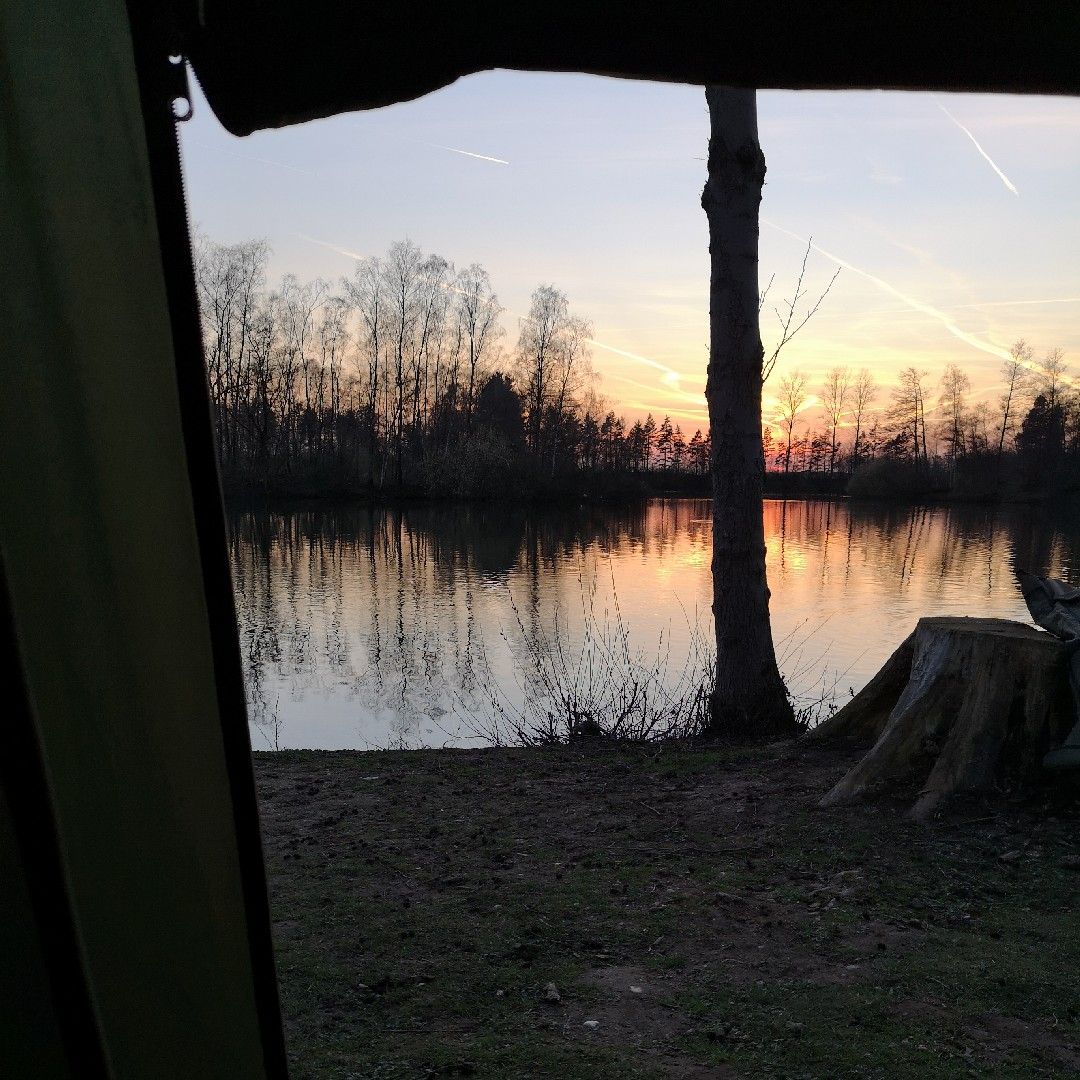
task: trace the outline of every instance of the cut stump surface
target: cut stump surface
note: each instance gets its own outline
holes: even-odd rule
[[[859,695],[815,731],[813,738],[843,737],[875,742],[870,750],[821,801],[823,806],[841,805],[865,798],[884,784],[926,777],[910,814],[917,819],[926,818],[952,793],[986,791],[1028,783],[1038,776],[1044,753],[1063,738],[1074,722],[1067,679],[1065,646],[1053,636],[1021,623],[996,619],[937,617],[924,619]]]

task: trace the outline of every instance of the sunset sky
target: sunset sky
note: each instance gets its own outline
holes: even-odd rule
[[[352,254],[379,254],[404,237],[461,265],[483,263],[505,307],[508,348],[517,340],[517,320],[537,283],[554,283],[595,327],[593,361],[603,394],[629,418],[668,414],[690,432],[707,422],[702,393],[707,356],[708,266],[706,221],[699,202],[704,176],[708,121],[702,88],[564,75],[497,72],[476,75],[418,101],[239,139],[226,134],[200,97],[192,121],[180,126],[191,220],[217,242],[264,238],[273,246],[272,274],[337,279],[352,272]],[[925,368],[935,382],[945,364],[955,361],[970,374],[977,399],[994,399],[1002,351],[1022,336],[1040,353],[1060,345],[1074,373],[1080,373],[1080,100],[965,95],[761,92],[759,98],[760,133],[768,165],[761,238],[762,284],[775,273],[774,298],[790,296],[807,238],[814,238],[807,285],[816,296],[842,261],[845,266],[819,315],[788,348],[766,390],[766,423],[771,420],[770,390],[785,372],[800,367],[814,390],[830,366],[868,367],[884,385],[904,365]],[[776,317],[766,316],[762,331],[768,348]]]

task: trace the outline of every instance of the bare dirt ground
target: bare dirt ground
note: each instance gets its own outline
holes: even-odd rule
[[[1080,1074],[1080,823],[1068,808],[997,801],[959,801],[929,827],[903,818],[911,793],[850,809],[822,811],[815,804],[851,761],[843,752],[799,743],[756,750],[577,749],[258,754],[256,760],[284,1011],[295,1077],[524,1077],[591,1078],[1073,1076]]]

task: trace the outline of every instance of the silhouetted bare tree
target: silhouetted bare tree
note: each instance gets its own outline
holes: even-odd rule
[[[908,450],[915,462],[928,460],[925,413],[925,380],[928,372],[910,366],[899,371],[897,385],[891,392],[893,403],[890,416],[898,446]]]
[[[847,410],[852,391],[850,376],[847,367],[833,367],[828,373],[822,391],[822,405],[826,417],[829,442],[829,453],[828,470],[831,474],[836,469],[839,441],[839,430]]]
[[[786,443],[784,457],[784,473],[790,472],[794,431],[798,416],[807,399],[805,375],[796,370],[781,379],[779,395],[779,408],[781,424],[786,434]]]
[[[1001,422],[998,431],[997,454],[999,462],[1003,454],[1007,436],[1015,433],[1017,414],[1020,408],[1021,398],[1026,392],[1031,383],[1032,349],[1022,338],[1011,347],[1009,359],[1003,362],[1002,369],[1004,389],[999,398],[999,408],[1001,415]]]
[[[863,448],[864,429],[868,419],[870,408],[878,392],[874,378],[867,368],[862,368],[859,373],[852,388],[852,408],[853,438],[851,452],[851,469],[857,467]]]
[[[940,382],[939,410],[942,414],[941,439],[946,449],[946,457],[950,468],[955,467],[957,459],[965,454],[966,446],[965,436],[968,426],[967,396],[971,388],[970,379],[954,362],[946,366]]]

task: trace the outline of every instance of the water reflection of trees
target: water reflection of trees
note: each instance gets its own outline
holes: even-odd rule
[[[294,700],[343,694],[361,703],[364,711],[395,717],[404,736],[424,723],[444,724],[462,696],[467,702],[491,687],[490,647],[492,591],[500,592],[499,606],[505,609],[509,578],[514,576],[513,610],[525,640],[506,640],[509,649],[548,647],[552,607],[562,589],[566,605],[573,608],[577,575],[564,573],[568,559],[585,550],[602,556],[626,549],[654,555],[707,513],[707,504],[657,501],[646,505],[545,510],[534,514],[517,507],[427,505],[239,512],[230,517],[230,542],[240,634],[253,720],[264,726],[277,722],[278,697],[284,692]]]
[[[782,578],[792,552],[815,555],[823,584],[837,587],[836,572],[841,571],[844,588],[859,589],[859,572],[872,565],[878,574],[891,576],[899,589],[916,579],[932,586],[935,581],[964,581],[986,589],[1013,588],[1016,567],[1080,582],[1080,510],[974,505],[915,506],[850,502],[776,500],[766,503],[766,531]]]
[[[342,507],[233,513],[230,538],[239,624],[253,718],[266,729],[276,728],[282,714],[309,715],[326,699],[346,700],[355,711],[357,732],[374,717],[405,739],[434,724],[433,742],[461,704],[482,711],[493,680],[503,686],[519,675],[527,652],[551,647],[554,611],[580,613],[594,580],[620,559],[629,591],[658,590],[653,610],[670,608],[676,586],[690,603],[708,603],[708,561],[711,544],[710,506],[707,500],[656,500],[635,505],[529,509],[508,506],[419,504],[397,507]],[[1077,514],[1049,517],[1026,508],[965,506],[925,507],[816,501],[770,501],[764,510],[774,617],[780,636],[819,608],[856,610],[861,632],[892,642],[899,630],[886,624],[888,605],[908,597],[902,616],[933,611],[947,594],[969,600],[974,614],[988,597],[1001,609],[1014,593],[1013,569],[1019,566],[1080,581],[1080,522]],[[673,585],[660,581],[655,570],[663,564],[684,575]],[[632,626],[646,647],[660,624]]]

